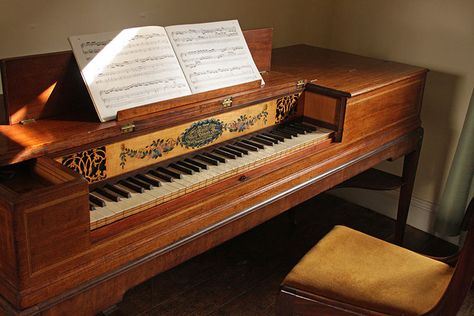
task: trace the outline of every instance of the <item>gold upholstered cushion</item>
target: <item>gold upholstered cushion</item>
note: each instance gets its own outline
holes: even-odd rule
[[[445,291],[453,273],[453,268],[445,264],[343,226],[337,226],[329,233],[303,257],[283,281],[283,285],[342,302],[380,312],[394,314],[417,315],[425,313],[434,307]]]

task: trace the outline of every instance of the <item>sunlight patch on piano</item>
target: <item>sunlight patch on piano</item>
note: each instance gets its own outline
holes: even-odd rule
[[[116,58],[129,42],[137,33],[139,29],[129,29],[121,31],[114,39],[104,46],[89,62],[82,72],[87,85],[89,85],[93,83],[101,72]]]
[[[55,82],[51,85],[41,93],[37,96],[37,100],[41,102],[42,103],[46,103],[51,95],[53,91],[56,86],[57,82]]]
[[[30,106],[34,107],[37,104],[45,104],[47,103],[57,84],[57,81],[56,81],[36,96],[36,98],[34,99],[29,100],[26,102],[20,107],[11,115],[14,122],[15,121],[19,121],[26,120],[30,117],[29,113],[30,109],[29,108]]]

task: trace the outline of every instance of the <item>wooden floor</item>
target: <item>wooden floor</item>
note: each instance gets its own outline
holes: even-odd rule
[[[342,224],[386,240],[391,240],[394,220],[327,194],[324,194],[295,208],[297,225],[292,227],[286,213],[216,248],[146,282],[127,292],[122,302],[110,314],[115,316],[124,315],[170,315],[174,316],[187,315],[274,315],[275,301],[279,285],[284,277],[305,253],[309,249],[336,224]],[[454,246],[418,230],[408,227],[405,247],[432,255],[447,255],[456,250]],[[459,315],[474,315],[473,290]]]

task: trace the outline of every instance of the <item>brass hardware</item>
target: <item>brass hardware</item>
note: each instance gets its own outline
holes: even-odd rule
[[[298,80],[296,84],[296,86],[297,90],[301,90],[304,89],[305,85],[305,80]]]
[[[21,125],[25,125],[30,124],[35,122],[35,119],[24,119],[26,120],[21,120],[20,123]]]
[[[239,179],[239,181],[243,182],[244,181],[248,180],[248,177],[244,175],[242,175]]]
[[[135,129],[135,125],[132,121],[131,123],[128,123],[121,127],[121,131],[122,133],[126,133],[133,132]]]
[[[231,106],[233,101],[232,102],[232,97],[231,97],[224,99],[222,102],[222,106],[225,107],[229,107]]]

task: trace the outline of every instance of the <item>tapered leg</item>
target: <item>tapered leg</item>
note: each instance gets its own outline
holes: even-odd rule
[[[394,242],[399,245],[402,245],[404,236],[407,219],[408,214],[413,190],[416,173],[419,157],[421,146],[421,139],[419,144],[420,144],[416,150],[412,152],[405,155],[404,159],[402,179],[402,185],[400,189],[397,217],[395,229],[395,235]]]

